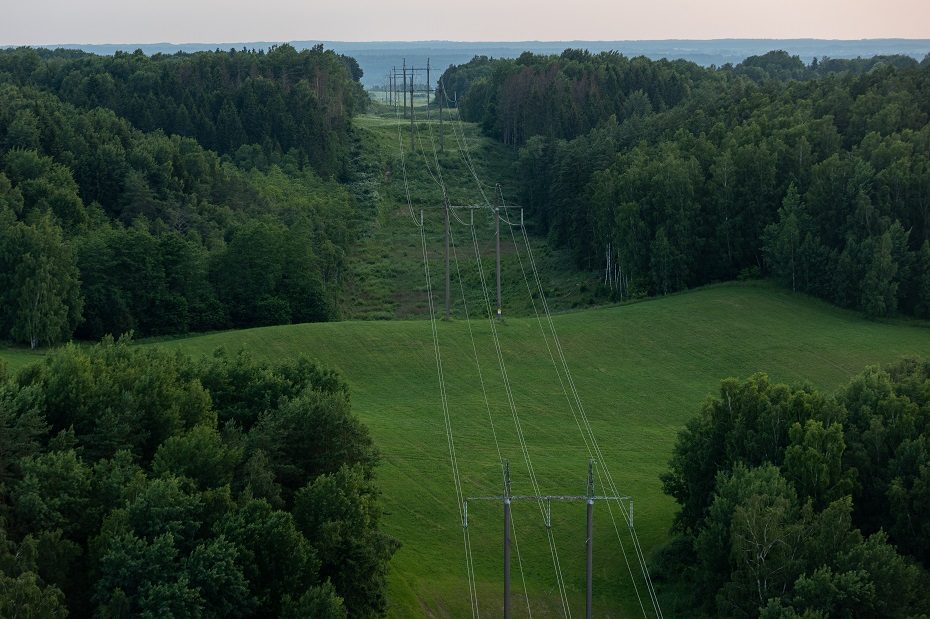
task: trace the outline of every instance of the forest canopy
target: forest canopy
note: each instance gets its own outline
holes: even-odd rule
[[[264,50],[236,50],[147,56],[139,52],[102,56],[71,50],[14,49],[0,53],[0,80],[20,86],[33,86],[53,93],[63,101],[83,109],[108,108],[141,131],[150,132],[159,129],[166,133],[193,138],[206,149],[233,156],[242,146],[260,145],[265,157],[295,150],[299,159],[307,162],[322,176],[343,173],[352,114],[366,107],[368,99],[358,80],[362,77],[356,61],[320,47],[299,51],[287,44]]]
[[[581,268],[604,270],[608,293],[617,299],[647,294],[660,294],[741,276],[768,275],[790,287],[875,316],[901,313],[930,318],[930,56],[921,63],[903,56],[850,60],[821,59],[808,65],[782,51],[749,58],[738,66],[702,68],[690,62],[628,58],[616,53],[591,54],[581,50],[567,50],[559,56],[524,55],[511,61],[478,58],[466,65],[450,68],[441,79],[457,88],[463,118],[481,123],[485,132],[519,149],[520,198],[552,241],[570,248]]]
[[[320,320],[335,317],[334,300],[346,249],[353,238],[359,207],[350,187],[351,115],[360,108],[363,95],[346,59],[318,48],[300,52],[285,46],[265,52],[227,52],[151,57],[129,53],[106,58],[69,51],[0,50],[0,337],[36,346],[55,344],[75,336],[96,340],[107,333],[153,335]],[[194,116],[189,127],[177,120],[186,113]]]
[[[677,534],[660,559],[658,578],[672,580],[685,589],[684,603],[710,616],[775,618],[860,616],[879,617],[913,617],[930,612],[930,529],[925,512],[930,499],[930,362],[910,358],[888,368],[868,368],[832,397],[811,388],[772,383],[763,373],[742,381],[727,379],[679,435],[667,475],[662,476],[665,490],[679,504],[673,532]]]
[[[0,614],[30,608],[40,617],[88,616],[113,617],[366,617],[384,614],[386,566],[398,544],[378,530],[380,511],[373,475],[378,456],[366,429],[351,412],[347,386],[337,375],[303,358],[272,365],[256,361],[247,354],[219,351],[202,361],[109,338],[92,347],[69,346],[11,377],[0,372],[0,603]]]

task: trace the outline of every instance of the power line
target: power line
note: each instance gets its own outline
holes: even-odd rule
[[[576,414],[575,407],[569,395],[554,356],[533,295],[519,249],[519,246],[511,226],[511,234],[520,270],[527,288],[528,295],[544,342],[562,391],[566,398],[572,416],[582,436],[583,441],[590,457],[594,457],[588,439]],[[638,601],[645,618],[646,613],[632,569],[613,512],[612,505],[608,502],[607,507],[628,572]],[[523,237],[528,248],[529,244],[525,229],[521,227]],[[544,297],[544,291],[540,284],[540,296]],[[628,521],[632,524],[632,517],[628,516]],[[598,468],[598,476],[601,477],[601,472]],[[534,276],[538,273],[534,269]],[[500,198],[503,202],[503,194]],[[536,282],[540,281],[536,276]],[[630,504],[632,510],[632,498]]]
[[[567,391],[550,346],[549,341],[541,320],[519,251],[519,246],[512,228],[511,233],[520,269],[527,287],[527,291],[546,347],[561,388],[568,401],[569,409],[582,435],[582,439],[590,457],[591,451],[587,439],[577,418],[574,407]],[[646,613],[632,569],[615,520],[611,505],[608,501],[607,505],[624,561],[630,576],[638,602],[645,618]]]
[[[616,485],[609,470],[604,463],[601,451],[590,423],[588,419],[570,371],[549,310],[545,294],[532,253],[532,249],[527,236],[525,227],[521,226],[522,235],[527,248],[527,253],[543,307],[552,335],[553,341],[559,354],[565,375],[584,425],[584,430],[575,415],[575,410],[566,390],[557,366],[555,368],[564,393],[569,402],[570,409],[580,430],[587,449],[590,455],[597,454],[599,466],[598,475],[603,475],[607,480],[609,489],[616,494]],[[659,602],[649,575],[644,554],[631,518],[622,503],[617,504],[627,517],[627,523],[638,561],[642,570],[650,600],[657,616],[661,618],[663,616]],[[464,130],[461,126],[460,111],[456,105],[459,129],[464,146],[461,142],[459,144],[463,159],[471,172],[488,207],[493,209],[482,188],[483,184],[478,175],[473,162],[470,157],[465,139]],[[642,604],[629,562],[626,562],[642,610],[645,616],[645,609]],[[619,535],[609,502],[608,504],[609,510],[625,560],[626,553]],[[521,262],[521,270],[527,283],[528,291],[538,320],[539,319],[532,293],[529,289],[529,284]],[[547,341],[547,348],[555,366],[555,360]],[[453,128],[457,141],[460,135],[455,132],[456,124],[454,121]],[[503,203],[503,195],[498,185],[501,197]],[[587,430],[588,438],[585,437],[585,430]],[[543,330],[544,339],[546,339],[545,330]],[[587,443],[590,438],[591,446]],[[516,241],[514,237],[514,243],[516,248]]]
[[[483,299],[486,303],[487,313],[499,366],[507,397],[522,453],[527,467],[534,493],[538,496],[542,494],[536,477],[518,413],[497,330],[496,322],[493,316],[485,279],[477,237],[474,226],[471,230]],[[564,581],[561,571],[559,557],[551,527],[547,527],[546,531],[561,601],[565,616],[570,618],[571,614],[568,604]],[[538,504],[544,523],[548,523],[541,499]]]
[[[469,591],[473,617],[478,617],[477,596],[475,585],[473,563],[468,532],[465,522],[461,482],[455,449],[452,425],[448,407],[448,396],[445,385],[439,340],[433,308],[428,255],[425,233],[422,225],[420,231],[425,273],[429,303],[430,321],[433,338],[437,372],[439,379],[440,391],[443,415],[456,495],[459,506],[460,519],[463,525],[463,537],[466,550],[466,569],[469,579]]]
[[[593,507],[596,501],[614,501],[633,500],[628,496],[599,496],[594,493],[594,461],[589,459],[587,490],[585,495],[546,495],[524,496],[512,494],[509,475],[509,467],[505,466],[504,471],[503,496],[483,496],[467,497],[465,506],[466,526],[468,526],[467,515],[467,501],[501,501],[504,506],[504,546],[505,566],[504,570],[505,612],[505,619],[509,619],[509,540],[506,534],[511,516],[511,504],[515,501],[546,501],[546,527],[551,529],[551,502],[575,502],[582,501],[587,504],[586,533],[586,619],[591,619],[593,612]]]
[[[493,498],[502,501],[505,507],[505,616],[509,616],[509,538],[512,526],[510,507],[512,500],[535,500],[543,518],[563,611],[566,617],[572,616],[551,522],[551,501],[586,499],[589,507],[588,551],[589,555],[586,585],[586,606],[589,617],[591,612],[591,516],[595,499],[605,500],[642,612],[647,614],[610,504],[616,503],[624,515],[650,600],[658,618],[662,619],[662,612],[648,570],[644,554],[632,520],[632,499],[619,495],[578,392],[554,324],[525,227],[520,226],[530,268],[536,285],[549,332],[548,337],[536,305],[528,276],[521,259],[512,221],[505,220],[510,229],[522,273],[545,344],[573,418],[580,432],[591,462],[589,470],[589,493],[584,497],[542,495],[516,405],[493,314],[475,226],[470,226],[481,290],[487,309],[493,343],[518,441],[535,494],[516,497],[510,491],[509,468],[504,466],[504,494]],[[411,69],[411,150],[417,150],[417,142],[427,171],[442,190],[445,229],[446,317],[450,314],[450,252],[454,256],[475,358],[478,364],[477,350],[467,311],[467,304],[451,228],[450,216],[456,208],[477,208],[473,206],[455,207],[451,205],[437,152],[427,104],[427,125],[435,170],[433,174],[416,124],[413,106],[414,90],[414,73]],[[462,497],[462,487],[455,453],[451,421],[443,378],[439,340],[434,311],[422,210],[420,230],[423,249],[431,325],[440,383],[440,389],[457,497]],[[500,234],[501,210],[506,210],[501,187],[496,187],[501,199],[500,206],[491,204],[470,154],[457,107],[458,123],[453,118],[453,130],[462,159],[474,179],[486,206],[495,218],[495,236],[497,248],[498,311],[500,315]],[[477,596],[468,531],[464,534],[470,594],[473,598],[473,612],[477,614]],[[612,496],[595,497],[592,490],[595,471]],[[479,378],[496,443],[497,438],[479,365]],[[463,500],[460,510],[465,530],[468,522],[467,500]],[[412,213],[405,169],[405,190]],[[408,74],[404,63],[404,80]],[[441,82],[444,97],[448,96]],[[403,153],[402,137],[399,145]],[[624,503],[629,500],[629,511]],[[498,457],[502,457],[498,444]],[[456,214],[455,219],[464,224]]]
[[[523,236],[532,271],[538,288],[545,315],[550,329],[555,347],[561,361],[567,383],[574,398],[581,418],[589,436],[594,455],[602,460],[603,456],[588,418],[572,376],[553,322],[532,251],[525,229],[522,229]],[[628,527],[652,603],[657,616],[661,619],[663,616],[659,602],[648,571],[647,563],[636,532],[631,520],[628,520]],[[616,494],[616,487],[609,469],[601,461],[601,469],[607,481],[608,488]],[[622,512],[626,513],[625,507],[618,503]]]
[[[421,220],[419,226],[423,256],[431,329],[433,335],[434,349],[444,422],[456,496],[456,501],[462,525],[466,564],[466,574],[468,582],[469,596],[473,618],[479,618],[479,613],[474,566],[468,529],[464,526],[465,520],[464,503],[460,477],[454,442],[454,436],[448,408],[448,399],[445,385],[441,355],[432,299],[432,291],[427,247],[424,227]],[[399,130],[399,141],[406,198],[408,207],[412,216],[412,203],[410,199],[409,188],[403,156],[403,139]]]
[[[483,269],[474,226],[471,229],[475,248],[483,294],[488,307],[488,317],[491,324],[495,348],[501,373],[522,453],[536,494],[540,494],[539,487],[518,414],[497,331],[494,319],[491,312],[490,303],[484,279]],[[553,533],[551,527],[547,526],[546,531],[561,601],[565,616],[570,617],[571,613],[567,598],[567,592]],[[448,203],[448,195],[435,149],[435,143],[430,134],[437,171],[438,180],[445,200],[446,250],[447,278],[449,272],[448,265],[449,245],[452,240],[451,231],[449,224],[449,214],[451,209]],[[540,501],[539,506],[544,522],[548,523],[545,512]],[[509,520],[508,528],[505,534],[509,536]],[[447,286],[447,305],[448,301],[448,284]]]
[[[502,471],[502,475],[505,481],[508,477],[507,466],[503,457],[495,428],[489,400],[482,371],[475,339],[469,315],[464,285],[453,237],[452,249],[462,297],[464,314],[467,326],[482,394],[495,446]],[[527,591],[523,563],[516,532],[516,524],[511,515],[509,528],[513,536],[523,588],[525,594],[528,616],[532,619],[532,612]],[[465,525],[467,528],[467,500],[464,506],[465,520]]]

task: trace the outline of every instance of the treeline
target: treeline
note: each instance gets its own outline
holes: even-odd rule
[[[37,87],[4,84],[0,73],[0,337],[37,346],[60,342],[74,335],[91,339],[133,331],[142,336],[318,320],[331,318],[343,260],[358,214],[354,198],[338,180],[321,180],[299,148],[265,150],[260,144],[242,146],[232,155],[220,156],[189,137],[142,131],[110,109],[80,109]],[[60,68],[53,53],[32,74],[52,74]],[[35,58],[36,51],[0,52],[0,60]],[[90,67],[129,59],[85,59]],[[315,149],[314,137],[303,136],[303,149]],[[140,58],[140,66],[160,66],[159,62]],[[191,76],[196,93],[204,88]]]
[[[590,131],[612,116],[620,120],[650,112],[666,111],[685,101],[727,87],[734,75],[759,83],[771,80],[808,80],[834,76],[854,76],[885,68],[914,69],[920,64],[909,56],[880,56],[852,59],[815,59],[807,66],[799,58],[780,51],[750,57],[736,66],[728,64],[720,68],[705,68],[685,60],[651,60],[645,57],[628,58],[617,52],[592,53],[582,49],[568,49],[558,56],[537,55],[527,52],[515,59],[497,59],[478,55],[466,64],[450,66],[441,76],[438,96],[448,95],[445,103],[451,107],[458,103],[464,119],[481,124],[487,133],[508,144],[521,145],[534,135],[571,140]],[[923,64],[930,63],[930,51]]]
[[[370,617],[384,614],[386,566],[398,544],[379,530],[380,509],[373,477],[377,454],[365,427],[351,413],[346,384],[337,376],[304,359],[275,365],[260,363],[245,354],[218,353],[202,360],[107,340],[94,347],[70,347],[13,376],[0,375],[0,612],[3,616],[194,617]]]
[[[359,82],[362,73],[356,61],[319,47],[299,52],[288,44],[265,51],[238,50],[146,56],[140,52],[102,56],[71,50],[14,49],[0,52],[0,82],[41,88],[82,109],[108,108],[144,132],[160,129],[169,134],[192,137],[204,147],[223,154],[251,156],[252,145],[259,146],[265,158],[294,152],[296,160],[310,164],[323,177],[345,174],[345,161],[350,145],[351,114],[367,105],[367,96]]]
[[[878,316],[902,313],[930,317],[930,60],[891,57],[848,61],[826,60],[808,66],[780,51],[749,59],[735,67],[705,69],[683,61],[669,62],[569,50],[560,57],[524,56],[517,60],[475,61],[475,79],[460,103],[463,115],[503,141],[520,145],[521,198],[554,242],[571,247],[580,267],[605,272],[605,291],[615,298],[666,293],[719,280],[766,273],[796,289]],[[450,68],[450,79],[470,68]]]
[[[490,60],[479,56],[466,65],[451,67],[439,78],[448,95],[458,92],[463,119],[481,124],[485,131],[507,144],[520,145],[535,134],[556,138],[571,138],[587,132],[612,115],[623,116],[637,113],[645,105],[661,109],[675,106],[687,97],[693,85],[711,76],[708,72],[687,61],[651,61],[643,57],[630,59],[616,52],[605,52],[594,56],[586,51],[569,49],[557,57],[525,53],[516,59]]]
[[[668,473],[663,478],[665,490],[680,505],[673,528],[678,535],[659,559],[657,576],[684,584],[683,608],[708,616],[781,618],[865,616],[872,617],[917,617],[930,613],[930,533],[925,511],[930,502],[930,430],[930,362],[911,359],[885,369],[869,368],[832,397],[808,387],[797,388],[772,383],[761,373],[745,381],[724,380],[718,397],[708,400],[678,438]]]

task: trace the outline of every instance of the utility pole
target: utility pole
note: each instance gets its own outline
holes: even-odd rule
[[[587,532],[586,555],[586,619],[592,618],[593,585],[593,506],[595,501],[628,501],[628,524],[632,528],[632,498],[628,496],[598,496],[594,494],[594,461],[589,458],[587,486],[585,496],[563,495],[513,495],[511,489],[508,462],[504,461],[504,493],[499,496],[488,496],[466,497],[464,504],[464,527],[468,528],[468,501],[502,501],[504,508],[504,521],[505,525],[504,542],[504,617],[509,619],[510,605],[510,544],[511,504],[515,501],[546,501],[544,512],[544,523],[547,529],[551,527],[551,501],[572,502],[585,502],[587,506],[587,515],[586,528]]]
[[[445,205],[444,211],[445,215],[445,298],[445,320],[451,320],[451,304],[450,249],[450,212],[451,208],[448,202],[448,199],[444,197]]]
[[[426,98],[428,106],[431,96],[431,89],[429,83],[431,72],[431,65],[429,59],[426,68],[417,68],[412,65],[408,68],[404,58],[400,75],[397,75],[396,66],[392,72],[393,79],[392,94],[395,107],[403,104],[403,118],[410,117],[410,129],[411,151],[415,150],[414,142],[415,136],[415,96],[418,91],[416,83],[417,75],[422,76],[425,72],[427,84],[425,88]],[[420,88],[418,92],[424,92],[424,88]],[[402,93],[398,96],[398,87]],[[409,111],[407,104],[409,95]],[[402,79],[398,83],[398,77]],[[429,110],[427,106],[427,114],[429,114]]]
[[[444,239],[445,251],[444,255],[445,271],[444,275],[445,283],[445,320],[451,319],[451,281],[450,258],[450,214],[453,209],[463,209],[472,211],[472,225],[474,225],[474,218],[473,214],[475,210],[482,210],[490,208],[495,220],[496,252],[497,316],[500,320],[502,313],[501,257],[500,244],[500,231],[501,213],[511,209],[520,209],[520,226],[523,227],[523,207],[514,205],[505,205],[494,207],[489,207],[485,205],[449,205],[448,196],[443,195],[443,205],[431,208],[441,208],[444,212]],[[517,225],[506,222],[510,225]]]
[[[499,207],[495,207],[494,211],[495,219],[496,262],[496,281],[497,303],[497,319],[501,321],[502,315],[502,299],[501,276],[501,259],[500,236],[500,223],[501,215]]]
[[[411,146],[413,151],[414,139],[414,111],[415,73],[413,68],[411,68],[410,91],[410,118]]]
[[[444,88],[441,96],[439,92],[440,89],[437,89],[437,97],[439,104],[439,134],[440,152],[444,152],[444,143],[443,120],[443,110]]]
[[[586,619],[592,619],[593,589],[593,512],[595,496],[594,491],[594,473],[593,469],[594,463],[593,459],[589,459],[587,494],[587,526],[586,559]]]
[[[504,519],[504,589],[503,612],[504,619],[510,619],[510,585],[511,557],[510,544],[511,512],[509,462],[505,460],[503,473],[504,477],[504,492],[503,497]]]

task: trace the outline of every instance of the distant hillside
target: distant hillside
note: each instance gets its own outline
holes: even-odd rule
[[[298,49],[309,48],[322,42],[327,49],[356,58],[364,72],[362,82],[367,88],[380,85],[389,69],[403,60],[422,67],[428,58],[437,70],[436,77],[451,64],[463,64],[477,54],[500,58],[514,58],[527,51],[539,54],[557,54],[568,48],[586,49],[594,53],[610,50],[617,50],[628,56],[690,60],[704,66],[743,62],[744,58],[780,48],[809,62],[815,57],[850,58],[900,54],[908,55],[920,60],[930,52],[930,39],[881,39],[847,40],[793,39],[720,39],[714,40],[596,41],[456,42],[447,41],[383,42],[296,41],[290,42]],[[89,44],[52,44],[44,47],[61,47],[105,54],[140,49],[147,54],[202,51],[220,49],[265,49],[278,42],[172,43],[139,44],[129,43],[93,45]]]

